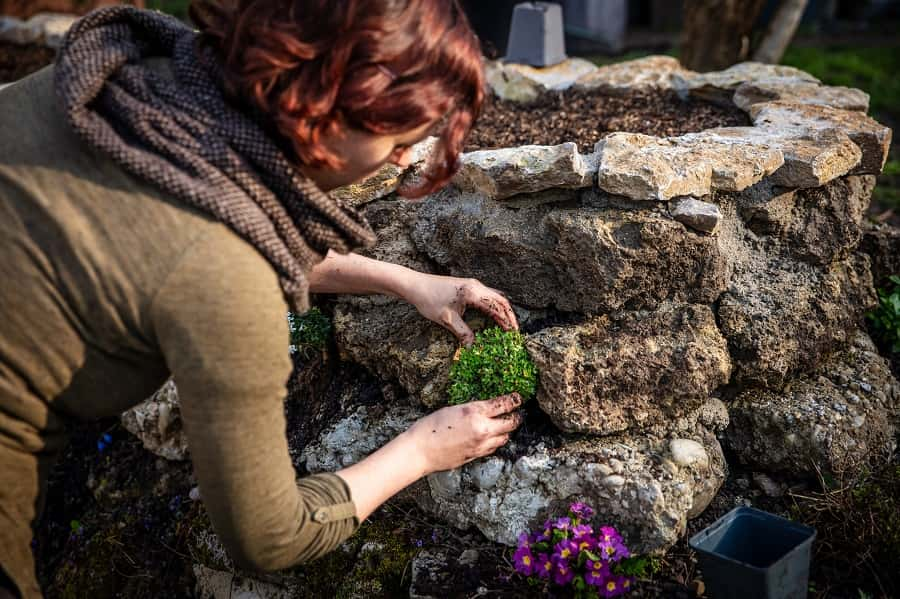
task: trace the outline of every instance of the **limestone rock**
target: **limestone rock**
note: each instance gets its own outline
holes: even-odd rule
[[[65,34],[77,18],[75,15],[51,13],[39,13],[24,21],[14,17],[0,16],[0,40],[17,44],[41,44],[53,48],[58,48]]]
[[[150,398],[123,413],[121,419],[123,426],[140,439],[144,447],[155,454],[170,460],[183,460],[188,458],[188,441],[182,427],[178,394],[174,381],[170,379]]]
[[[575,83],[576,87],[588,89],[597,89],[616,92],[637,89],[672,89],[676,87],[676,83],[686,78],[693,77],[696,73],[684,68],[676,58],[665,55],[655,55],[602,66],[580,77]]]
[[[422,272],[431,273],[433,269],[426,256],[418,250],[412,240],[410,233],[417,218],[421,202],[398,198],[389,198],[372,202],[364,207],[363,213],[377,235],[377,243],[372,247],[359,250],[361,254],[380,260],[404,266]]]
[[[290,599],[297,596],[291,589],[272,583],[237,574],[233,572],[216,570],[199,564],[193,564],[193,571],[196,581],[196,594],[201,599]]]
[[[842,177],[820,187],[798,190],[783,190],[761,189],[756,193],[746,194],[739,199],[741,212],[749,227],[754,233],[777,239],[787,247],[792,255],[810,263],[824,266],[848,257],[860,241],[862,220],[870,201],[875,182],[874,175]]]
[[[301,457],[309,472],[334,472],[358,462],[385,444],[398,434],[404,431],[425,413],[416,408],[395,405],[387,407],[360,407],[322,433],[319,437],[304,448]]]
[[[729,273],[727,261],[713,237],[696,235],[671,219],[655,211],[597,207],[591,198],[537,194],[527,203],[508,205],[450,189],[429,198],[422,206],[412,234],[416,246],[438,264],[456,276],[473,277],[494,288],[502,289],[514,303],[529,308],[555,307],[560,310],[588,313],[609,312],[627,304],[635,308],[651,306],[665,299],[689,302],[711,302],[724,290]],[[565,208],[555,204],[568,198]]]
[[[767,471],[782,471],[796,475],[813,475],[817,464],[824,472],[854,477],[864,468],[871,468],[890,455],[896,444],[897,425],[900,421],[900,386],[892,377],[888,366],[866,334],[857,330],[851,335],[849,347],[831,356],[815,371],[792,380],[780,391],[749,389],[739,395],[730,407],[732,423],[726,433],[727,442],[742,462]]]
[[[705,73],[691,73],[681,76],[676,76],[674,83],[675,88],[684,93],[711,101],[730,104],[734,91],[742,85],[748,82],[765,81],[776,81],[782,83],[819,83],[818,79],[805,72],[790,66],[776,65],[748,61],[734,65],[724,70]]]
[[[548,517],[565,513],[571,501],[585,501],[597,509],[597,518],[622,530],[629,547],[637,553],[656,551],[672,545],[684,532],[687,518],[696,516],[707,506],[724,479],[725,461],[713,434],[697,429],[693,436],[709,455],[708,463],[680,466],[669,460],[659,460],[658,456],[667,452],[668,442],[645,435],[586,438],[564,442],[556,448],[538,444],[517,458],[502,458],[504,465],[501,474],[490,488],[480,488],[472,475],[476,462],[455,471],[433,475],[428,478],[431,489],[431,510],[461,529],[474,525],[491,540],[512,545],[520,532],[536,528]]]
[[[647,430],[697,410],[717,387],[728,382],[731,370],[731,362],[725,340],[718,331],[712,311],[707,306],[687,305],[683,306],[666,306],[654,312],[629,313],[618,319],[602,316],[589,320],[583,324],[548,328],[527,337],[527,347],[540,373],[540,385],[537,397],[541,407],[563,431],[604,434],[631,429]]]
[[[875,300],[867,258],[859,253],[822,269],[797,262],[786,263],[776,257],[769,257],[767,264],[754,266],[758,271],[741,271],[733,278],[731,287],[721,298],[718,313],[719,325],[729,344],[734,364],[736,382],[775,388],[781,387],[796,373],[813,368],[826,356],[849,340],[864,312],[874,306]]]
[[[688,197],[677,199],[670,204],[670,213],[675,220],[693,229],[711,234],[715,232],[722,218],[722,215],[717,205]]]
[[[782,102],[773,102],[751,105],[750,112],[754,124],[767,132],[777,131],[793,135],[800,138],[818,137],[827,138],[832,135],[838,138],[842,135],[848,136],[859,149],[861,154],[858,163],[853,163],[847,171],[851,174],[879,174],[882,170],[890,148],[892,133],[891,129],[882,125],[860,112],[844,110],[818,105],[791,104]],[[785,149],[785,161],[789,162],[789,152]],[[818,186],[828,180],[814,182]],[[796,185],[800,187],[815,185]]]
[[[869,95],[858,89],[839,86],[828,86],[804,80],[784,78],[751,81],[741,84],[736,90],[733,97],[734,104],[749,113],[752,105],[764,102],[779,101],[795,104],[810,104],[866,113],[869,106]]]
[[[592,186],[596,164],[593,156],[581,156],[575,143],[568,142],[557,146],[541,146],[531,145],[505,149],[485,150],[466,153],[461,156],[461,166],[453,181],[461,190],[479,193],[491,199],[503,199],[517,194],[534,192],[552,188],[577,188]]]
[[[604,191],[637,200],[668,200],[678,196],[705,196],[715,190],[740,191],[756,183],[782,166],[784,158],[780,150],[762,141],[697,134],[662,139],[646,135],[630,133],[613,133],[596,144],[599,157],[598,186]]]
[[[458,348],[457,340],[449,331],[425,319],[407,302],[381,297],[360,297],[343,301],[335,308],[334,323],[335,339],[342,358],[362,364],[384,379],[397,382],[419,402],[426,406],[434,407],[446,404],[445,392],[452,357]],[[477,320],[468,320],[471,326],[478,326],[486,321]]]
[[[536,99],[547,90],[560,90],[569,88],[581,77],[598,69],[592,62],[578,58],[570,58],[554,66],[543,68],[537,68],[527,65],[498,61],[490,61],[484,66],[487,83],[495,95],[504,100],[527,103]]]
[[[391,163],[386,163],[379,170],[362,181],[338,188],[331,192],[332,196],[352,206],[360,206],[391,194],[427,167],[428,163],[438,144],[438,137],[429,137],[412,147],[411,164],[407,167],[400,167]]]
[[[710,140],[717,139],[724,143],[732,143],[764,145],[782,153],[783,161],[767,180],[772,184],[794,188],[817,187],[848,173],[859,163],[862,153],[858,146],[844,133],[835,129],[809,129],[800,121],[781,123],[760,121],[756,126],[717,128],[706,130],[701,135]]]
[[[860,249],[870,256],[874,284],[879,287],[887,286],[889,275],[900,275],[900,229],[886,224],[882,225],[875,225],[867,224],[864,229]]]

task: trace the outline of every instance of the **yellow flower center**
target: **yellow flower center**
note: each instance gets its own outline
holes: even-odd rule
[[[531,565],[531,558],[527,555],[523,557],[523,561],[522,559],[524,565],[529,566]]]
[[[616,590],[616,585],[615,581],[609,581],[606,586],[607,590],[611,592]]]
[[[548,561],[544,563],[545,570],[550,571],[552,568],[552,563],[549,561]]]
[[[605,548],[606,553],[609,555],[613,555],[615,553],[615,549],[613,546],[609,546]]]
[[[579,545],[579,549],[582,550],[586,549],[589,545],[589,543],[585,541],[582,541]]]
[[[623,587],[627,589],[630,585],[630,581],[626,579],[623,583]]]
[[[593,562],[593,570],[597,570],[598,571],[602,570],[602,564],[600,561],[597,561]]]
[[[570,556],[571,555],[571,551],[568,549],[563,549],[561,552],[561,556],[564,558],[566,558]]]

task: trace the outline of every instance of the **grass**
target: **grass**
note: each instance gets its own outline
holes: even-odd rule
[[[867,48],[829,47],[824,48],[808,47],[791,47],[785,54],[782,64],[793,66],[805,71],[820,79],[825,84],[859,88],[870,94],[871,98],[870,110],[875,114],[886,113],[896,118],[900,115],[900,77],[896,76],[900,68],[900,47],[871,47]]]

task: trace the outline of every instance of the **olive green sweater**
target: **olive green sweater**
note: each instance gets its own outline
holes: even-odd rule
[[[66,429],[74,420],[116,415],[148,397],[171,375],[178,387],[183,419],[205,506],[223,543],[240,566],[266,570],[281,569],[324,554],[350,535],[358,523],[346,483],[332,473],[297,480],[287,449],[283,403],[291,367],[286,306],[275,271],[255,249],[222,224],[139,181],[79,140],[68,128],[54,99],[52,66],[0,92],[0,565],[28,598],[38,594],[29,546],[33,521],[39,515],[46,473],[66,441]]]

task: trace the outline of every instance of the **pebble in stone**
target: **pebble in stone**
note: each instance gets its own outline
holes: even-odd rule
[[[688,197],[674,200],[670,205],[670,212],[674,219],[693,229],[711,234],[716,231],[722,218],[722,214],[717,205]]]
[[[670,442],[669,448],[674,462],[679,465],[684,466],[690,466],[696,464],[707,467],[709,460],[708,456],[703,446],[695,441],[688,439],[675,439]]]

